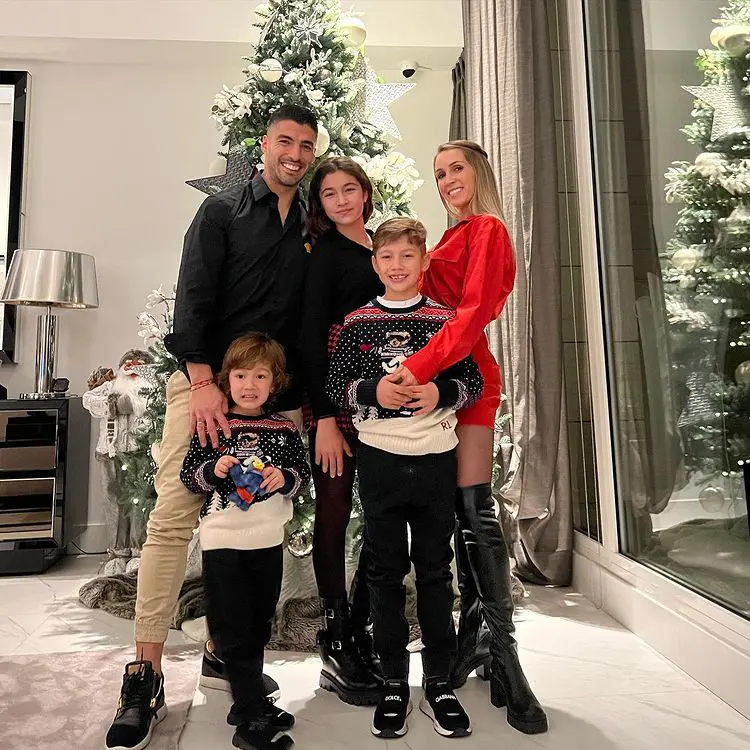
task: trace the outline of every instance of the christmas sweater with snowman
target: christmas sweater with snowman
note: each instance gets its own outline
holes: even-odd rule
[[[395,302],[379,297],[346,317],[330,363],[327,386],[328,396],[334,404],[353,412],[353,422],[363,443],[388,452],[405,455],[422,455],[449,451],[457,445],[455,411],[470,405],[481,396],[484,383],[477,364],[469,357],[446,370],[434,380],[439,394],[436,408],[426,414],[416,415],[408,405],[399,410],[386,409],[378,403],[376,391],[379,380],[397,369],[403,361],[424,347],[432,336],[448,321],[455,317],[455,312],[419,294],[410,300]]]
[[[280,415],[270,413],[252,417],[229,413],[227,417],[231,432],[228,439],[220,432],[218,450],[210,445],[201,447],[198,437],[194,435],[184,461],[180,477],[184,485],[193,493],[207,495],[200,512],[200,540],[202,549],[259,549],[280,545],[283,541],[285,525],[293,516],[292,499],[310,480],[310,471],[301,439],[294,423]],[[237,488],[231,476],[221,479],[214,474],[216,461],[224,455],[234,455],[244,467],[260,463],[266,466],[274,466],[282,471],[286,482],[280,490],[268,495],[257,495],[249,507],[242,508],[229,498]]]

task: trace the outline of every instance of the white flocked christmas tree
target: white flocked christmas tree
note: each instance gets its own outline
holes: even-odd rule
[[[369,225],[372,229],[389,217],[413,214],[410,204],[413,193],[423,184],[412,160],[392,147],[401,136],[387,106],[415,86],[411,83],[382,83],[373,71],[365,55],[366,26],[358,16],[343,14],[339,0],[273,0],[255,7],[255,24],[260,34],[243,70],[244,81],[234,86],[224,85],[216,96],[210,115],[222,129],[226,166],[213,175],[189,181],[190,185],[209,195],[248,179],[255,168],[263,168],[260,144],[270,114],[282,104],[297,104],[310,108],[319,120],[319,136],[316,149],[317,160],[345,154],[361,164],[373,183],[375,211]],[[150,368],[151,382],[147,408],[138,436],[138,450],[124,457],[125,483],[122,502],[148,515],[156,499],[153,483],[166,404],[164,394],[166,380],[178,364],[163,347],[163,337],[171,325],[172,296],[157,291],[150,296],[150,306],[164,307],[164,316],[149,311],[141,315],[141,335],[147,339],[156,364]],[[289,549],[300,556],[310,552],[314,502],[309,489],[298,498]],[[304,194],[315,165],[302,185]]]

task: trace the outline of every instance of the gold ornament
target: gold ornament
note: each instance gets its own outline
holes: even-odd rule
[[[277,60],[273,58],[268,58],[261,63],[259,67],[259,73],[263,80],[273,83],[279,81],[283,73],[283,69],[281,63]]]
[[[743,362],[736,367],[734,375],[736,383],[740,385],[750,385],[750,360]]]
[[[361,48],[365,43],[367,35],[367,29],[364,23],[361,19],[354,17],[349,17],[341,20],[339,27],[344,43],[348,48]]]
[[[681,271],[690,271],[694,269],[698,263],[699,257],[698,253],[691,247],[684,247],[679,249],[672,255],[671,260],[672,265]]]

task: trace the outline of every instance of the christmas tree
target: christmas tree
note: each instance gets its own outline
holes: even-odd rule
[[[750,0],[730,0],[723,10],[710,37],[715,49],[699,50],[697,66],[705,78],[701,86],[683,87],[696,98],[691,121],[681,132],[700,152],[693,162],[678,162],[666,173],[667,200],[681,203],[674,235],[661,258],[672,352],[672,372],[677,396],[686,470],[700,482],[722,475],[733,485],[740,478],[750,454],[750,244]]]
[[[300,104],[314,111],[320,125],[315,157],[349,156],[361,164],[374,185],[373,201],[375,210],[369,226],[375,226],[391,216],[411,215],[410,198],[422,183],[411,159],[392,149],[392,142],[400,136],[387,105],[412,88],[414,84],[385,84],[377,78],[362,51],[367,27],[356,17],[342,17],[339,0],[274,0],[256,7],[255,16],[260,35],[252,56],[245,57],[244,82],[231,88],[225,85],[216,97],[210,114],[222,128],[227,161],[226,174],[193,180],[188,183],[210,195],[249,178],[253,168],[263,162],[260,141],[271,113],[283,104]],[[140,314],[141,334],[148,342],[155,364],[142,369],[150,379],[146,412],[138,432],[136,451],[122,456],[125,474],[123,502],[149,513],[157,499],[153,484],[166,405],[165,383],[178,364],[163,346],[163,336],[171,329],[173,296],[158,290],[150,294],[146,312]],[[312,485],[296,499],[289,549],[300,556],[310,551],[314,509]],[[303,185],[303,193],[315,165]]]

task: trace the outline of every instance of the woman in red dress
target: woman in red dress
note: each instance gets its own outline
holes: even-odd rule
[[[422,350],[405,360],[403,367],[391,377],[407,385],[429,382],[440,372],[471,354],[480,367],[486,385],[480,400],[458,413],[458,467],[456,557],[461,598],[461,621],[459,627],[459,649],[454,670],[454,684],[461,685],[476,667],[485,678],[490,665],[491,701],[497,707],[507,706],[508,722],[518,730],[530,734],[547,731],[547,717],[530,688],[519,663],[514,632],[509,559],[491,490],[494,426],[501,393],[500,369],[488,346],[484,328],[499,316],[515,280],[515,254],[504,223],[496,180],[485,151],[475,142],[459,140],[440,145],[433,165],[439,193],[448,212],[460,221],[448,230],[430,254],[431,261],[423,281],[423,293],[457,312]],[[482,615],[489,629],[489,651],[480,631]]]

